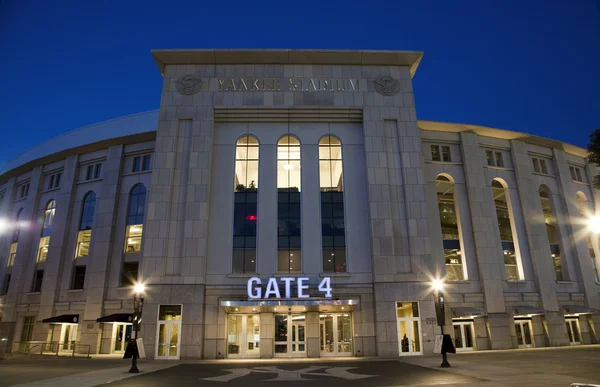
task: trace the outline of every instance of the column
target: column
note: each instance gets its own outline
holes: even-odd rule
[[[274,345],[274,313],[260,313],[260,358],[265,359],[273,357]]]
[[[319,312],[306,312],[306,333],[307,357],[312,358],[316,358],[320,357],[320,321]]]

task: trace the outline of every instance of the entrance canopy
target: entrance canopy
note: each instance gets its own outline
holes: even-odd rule
[[[341,300],[327,299],[308,299],[304,300],[300,299],[291,300],[253,300],[225,301],[221,301],[220,305],[226,313],[249,313],[272,312],[346,312],[353,311],[359,303],[359,299],[345,299]]]
[[[541,308],[528,306],[515,306],[514,308],[513,306],[514,313],[514,317],[531,317],[537,315],[544,315],[547,311]]]
[[[487,316],[487,313],[483,310],[478,308],[470,307],[459,307],[455,308],[452,308],[452,317],[455,318],[473,318]]]
[[[133,314],[131,313],[115,313],[117,314],[113,314],[98,318],[96,322],[107,323],[112,323],[116,322],[121,323],[132,323],[133,319]]]
[[[561,308],[561,309],[565,315],[572,315],[589,314],[598,313],[599,311],[595,309],[583,306],[575,305],[567,305],[562,307]]]
[[[43,323],[60,324],[74,324],[78,323],[79,319],[79,315],[77,314],[64,314],[66,315],[61,315],[44,319],[42,321]]]

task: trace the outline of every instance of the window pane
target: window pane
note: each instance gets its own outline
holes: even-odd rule
[[[143,161],[142,170],[146,171],[149,170],[150,170],[150,165],[151,157],[150,155],[147,155],[143,156]]]
[[[539,160],[540,164],[541,170],[542,173],[547,174],[548,172],[546,162],[545,160]]]
[[[124,262],[123,267],[121,275],[120,286],[133,286],[137,282],[138,276],[138,262]]]
[[[126,234],[125,253],[136,253],[141,251],[142,238],[143,228],[143,224],[138,224],[136,225],[128,225],[126,228]]]
[[[160,305],[159,310],[159,315],[158,319],[162,321],[181,320],[181,305]]]
[[[133,160],[132,172],[138,172],[140,169],[140,157],[138,156],[136,157],[134,157]]]
[[[488,166],[492,166],[494,165],[493,152],[488,150],[485,151],[485,152],[487,164]]]
[[[92,230],[85,230],[83,231],[79,231],[77,241],[76,257],[87,257],[89,254],[89,250],[91,239]]]
[[[72,289],[83,289],[84,287],[85,276],[86,270],[86,266],[76,266],[74,272],[73,278]]]
[[[496,166],[500,167],[504,167],[503,158],[503,154],[500,152],[495,152],[496,160]]]
[[[442,157],[443,161],[448,162],[452,161],[451,160],[450,151],[450,147],[448,146],[443,146],[441,147],[442,151]]]
[[[435,145],[432,145],[430,146],[432,158],[433,161],[441,161],[441,158],[439,150],[439,146]]]
[[[39,242],[38,249],[37,262],[45,262],[47,258],[48,251],[50,238],[49,236],[45,237],[41,237]]]

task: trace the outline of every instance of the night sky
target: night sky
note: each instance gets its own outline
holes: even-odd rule
[[[246,1],[92,1],[0,0],[0,165],[42,141],[85,125],[125,115],[159,108],[162,80],[150,53],[152,48],[305,48],[419,50],[426,53],[414,79],[415,95],[418,119],[476,124],[526,132],[586,147],[590,130],[600,127],[600,0],[438,1],[278,1],[274,2]]]

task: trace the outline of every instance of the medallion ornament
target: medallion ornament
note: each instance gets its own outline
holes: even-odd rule
[[[377,92],[382,95],[387,96],[391,96],[397,94],[400,90],[401,85],[400,81],[392,77],[388,76],[378,77],[374,82],[374,85]]]
[[[176,87],[178,92],[183,95],[191,95],[195,94],[200,91],[202,85],[202,81],[198,78],[193,75],[189,74],[181,77],[177,80]]]

